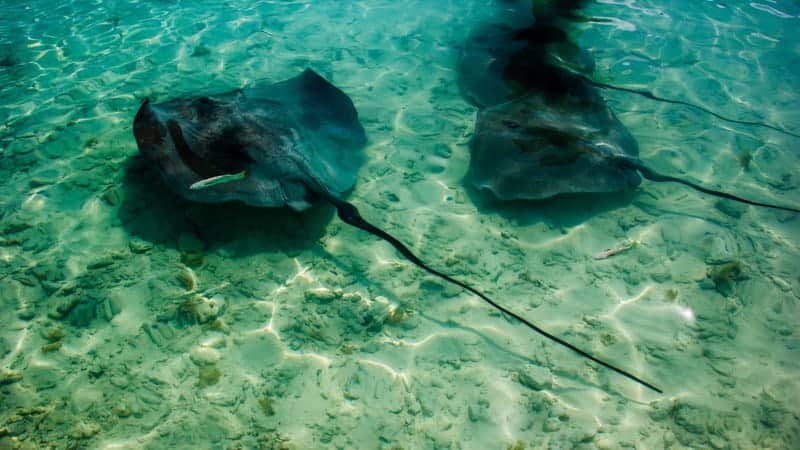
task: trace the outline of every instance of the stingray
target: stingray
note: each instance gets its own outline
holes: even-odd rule
[[[584,83],[578,83],[570,94],[560,99],[553,99],[539,92],[533,92],[516,99],[479,111],[475,133],[471,143],[471,157],[467,179],[475,188],[492,192],[499,200],[541,200],[563,194],[602,193],[618,192],[635,188],[641,183],[641,177],[658,182],[677,182],[704,193],[752,205],[800,213],[800,209],[751,200],[706,187],[678,177],[662,174],[648,167],[638,156],[638,143],[592,88]]]
[[[157,105],[145,98],[134,118],[133,131],[140,153],[157,170],[168,187],[177,194],[192,201],[214,203],[234,200],[261,207],[287,207],[298,211],[311,207],[315,201],[324,201],[334,206],[341,220],[386,241],[411,262],[426,271],[476,295],[493,307],[522,323],[532,330],[594,362],[659,393],[660,389],[624,370],[605,362],[541,328],[497,303],[476,289],[428,266],[395,237],[366,221],[354,205],[344,200],[343,196],[354,185],[361,156],[359,150],[366,144],[366,137],[353,104],[348,96],[309,68],[300,75],[285,81],[216,95],[177,98]]]
[[[614,87],[593,81],[579,72],[591,71],[593,64],[589,56],[568,40],[563,30],[549,23],[518,29],[496,26],[475,33],[466,47],[460,62],[460,85],[467,99],[480,108],[471,146],[471,158],[466,181],[477,189],[492,192],[499,200],[541,200],[563,194],[608,193],[637,188],[643,177],[651,181],[680,183],[704,193],[752,205],[800,213],[797,208],[750,200],[655,171],[640,160],[637,141],[608,107],[597,87]],[[705,109],[685,102],[662,99],[648,92],[619,88],[656,99]],[[777,128],[769,125],[722,118],[733,122]]]

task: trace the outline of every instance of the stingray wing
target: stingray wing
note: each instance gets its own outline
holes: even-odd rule
[[[288,80],[274,84],[246,90],[242,108],[278,111],[290,125],[290,133],[283,140],[293,159],[317,185],[336,195],[348,190],[355,184],[362,157],[360,150],[366,143],[366,136],[353,103],[349,97],[311,69],[307,69],[301,74]],[[280,120],[276,116],[269,120]],[[258,160],[259,155],[252,155]]]

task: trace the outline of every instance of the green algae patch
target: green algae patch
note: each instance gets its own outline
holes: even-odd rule
[[[267,395],[264,395],[260,397],[259,396],[258,401],[259,407],[266,416],[274,416],[275,414],[274,404],[274,400]]]
[[[202,388],[214,385],[218,383],[222,376],[222,371],[215,365],[203,365],[198,367],[198,377],[197,386]]]
[[[725,297],[731,296],[735,290],[737,282],[745,278],[744,271],[744,266],[738,259],[721,264],[712,266],[707,269],[707,278],[713,282],[715,290]]]

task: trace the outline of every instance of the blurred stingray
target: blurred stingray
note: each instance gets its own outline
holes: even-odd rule
[[[698,110],[730,123],[767,128],[800,139],[800,134],[784,128],[759,121],[734,119],[723,115],[697,104],[681,100],[665,98],[646,90],[614,85],[594,80],[590,76],[594,70],[594,62],[590,54],[571,41],[567,30],[571,22],[582,21],[602,22],[603,19],[583,17],[577,11],[589,2],[582,0],[533,0],[533,16],[526,16],[524,11],[514,10],[515,14],[505,24],[491,24],[479,28],[472,33],[463,47],[459,62],[459,82],[461,89],[468,101],[479,107],[494,105],[514,98],[533,88],[541,91],[559,89],[557,82],[561,76],[560,72],[568,72],[570,76],[586,84],[599,88],[635,94],[656,101],[678,105]]]
[[[518,29],[502,26],[491,26],[474,34],[465,48],[460,63],[460,85],[467,99],[481,108],[471,144],[471,157],[467,181],[477,189],[490,191],[500,200],[538,200],[569,193],[606,193],[633,189],[641,183],[641,176],[652,181],[677,182],[708,194],[748,204],[800,213],[798,208],[776,205],[750,200],[701,186],[687,180],[659,173],[647,167],[638,157],[638,143],[597,92],[598,87],[618,88],[593,81],[580,73],[592,72],[592,58],[569,40],[561,22],[574,14],[574,8],[579,2],[572,7],[538,17],[532,25]],[[649,97],[674,103],[684,103],[658,98],[644,91]]]
[[[750,200],[717,190],[710,189],[684,179],[659,173],[645,165],[638,157],[638,145],[632,135],[618,120],[594,89],[574,78],[575,83],[566,96],[554,98],[544,93],[532,92],[513,100],[481,110],[471,144],[472,154],[467,178],[472,185],[479,189],[490,190],[499,200],[540,200],[567,193],[605,193],[637,188],[641,181],[640,175],[651,181],[680,183],[704,193],[752,205],[800,213],[800,209]]]
[[[366,144],[366,137],[353,104],[348,96],[310,69],[300,75],[282,82],[211,96],[179,98],[154,106],[146,98],[135,116],[133,130],[140,152],[160,173],[165,183],[177,194],[190,200],[209,203],[236,200],[257,206],[307,209],[318,198],[331,203],[343,221],[385,240],[410,261],[421,268],[478,296],[493,307],[518,320],[534,331],[613,371],[660,393],[658,388],[627,372],[597,358],[544,330],[495,302],[474,288],[426,265],[397,239],[363,219],[355,206],[341,198],[354,185],[361,156],[359,150]]]

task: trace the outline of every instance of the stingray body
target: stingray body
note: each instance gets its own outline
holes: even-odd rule
[[[542,200],[562,194],[609,193],[633,189],[639,185],[642,177],[652,181],[680,183],[704,193],[752,205],[796,212],[800,209],[755,201],[701,186],[690,181],[656,172],[639,159],[637,141],[614,114],[597,90],[605,88],[635,93],[653,99],[701,109],[723,120],[748,125],[757,125],[787,132],[768,125],[729,119],[692,104],[660,98],[648,92],[616,87],[593,81],[584,74],[594,70],[591,57],[574,44],[563,29],[565,20],[584,2],[577,1],[535,20],[515,17],[516,24],[486,26],[473,33],[465,45],[459,62],[460,86],[465,98],[480,109],[471,145],[471,159],[466,181],[476,189],[488,191],[501,200]]]
[[[491,192],[500,200],[539,200],[567,193],[607,193],[635,188],[642,182],[639,173],[618,161],[625,160],[638,161],[638,145],[634,137],[618,119],[594,87],[586,83],[577,73],[593,71],[593,59],[570,40],[563,28],[564,17],[572,15],[582,2],[572,2],[561,9],[540,4],[536,22],[522,13],[508,19],[513,23],[485,26],[475,31],[464,46],[459,63],[459,84],[466,98],[480,108],[471,146],[471,159],[466,181],[478,189]]]
[[[180,98],[156,105],[144,100],[134,120],[134,134],[141,153],[157,168],[166,184],[179,195],[190,200],[209,203],[236,200],[255,206],[270,207],[288,206],[296,210],[307,209],[320,194],[339,196],[354,185],[361,158],[360,148],[366,143],[366,137],[352,102],[344,93],[311,70],[307,70],[300,75],[279,83],[257,85],[251,88],[216,95]],[[228,180],[199,189],[191,188],[206,179],[229,176]]]
[[[522,97],[482,109],[479,113],[474,137],[471,143],[471,159],[467,178],[476,188],[490,191],[501,200],[539,200],[566,193],[588,193],[615,192],[634,188],[640,184],[641,178],[636,170],[619,162],[623,160],[638,161],[638,143],[596,93],[590,89],[579,89],[559,99],[552,99],[537,92],[532,92]]]
[[[177,194],[190,200],[211,203],[235,200],[261,207],[288,207],[298,210],[306,209],[316,200],[323,200],[336,207],[338,216],[346,223],[368,232],[389,243],[408,260],[424,270],[476,295],[493,307],[522,323],[535,332],[617,373],[658,392],[658,388],[628,372],[601,360],[541,328],[499,304],[472,287],[428,266],[395,237],[366,221],[355,206],[342,199],[342,194],[353,186],[361,157],[359,150],[367,141],[352,101],[341,91],[311,70],[307,70],[302,74],[286,81],[218,95],[178,98],[155,106],[145,99],[135,117],[133,131],[140,151],[149,163],[157,169],[166,184]]]

